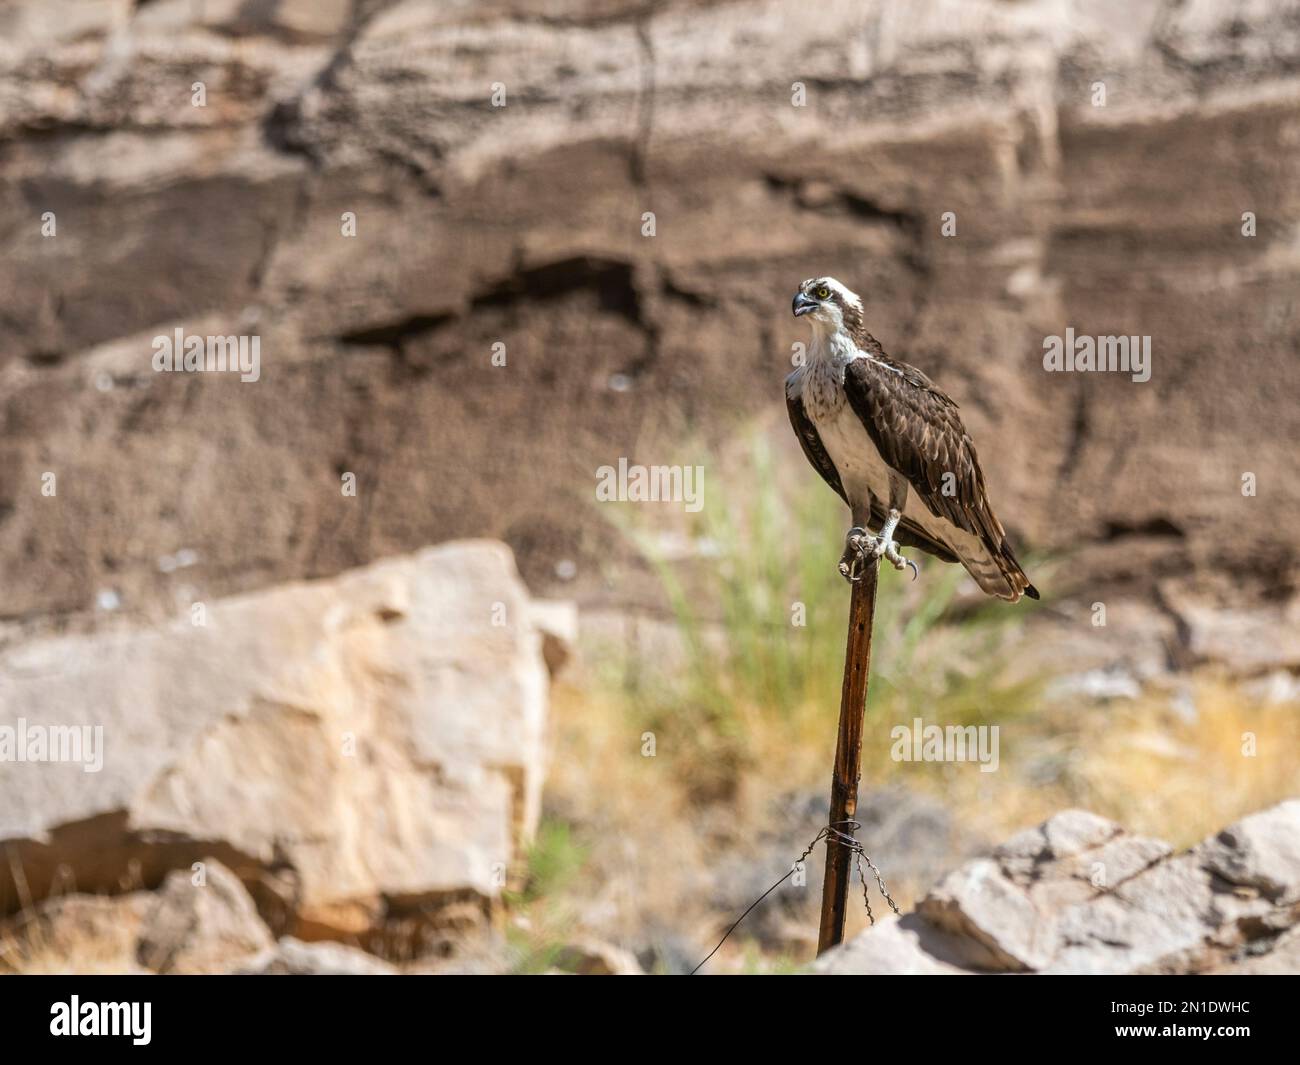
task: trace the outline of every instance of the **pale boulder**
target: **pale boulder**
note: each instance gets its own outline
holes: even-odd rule
[[[816,961],[814,973],[989,972],[1116,974],[1221,972],[1256,973],[1295,971],[1300,890],[1300,800],[1293,799],[1246,817],[1188,851],[1176,855],[1167,843],[1127,833],[1119,825],[1079,810],[1064,811],[1038,827],[1016,835],[990,856],[966,863],[941,881],[910,915],[884,920]]]
[[[0,843],[20,862],[32,897],[46,895],[60,863],[69,865],[81,890],[116,891],[130,869],[148,886],[199,859],[218,858],[257,891],[259,904],[283,911],[283,931],[301,930],[314,938],[365,933],[392,918],[437,920],[445,910],[486,912],[500,893],[505,871],[537,824],[545,763],[544,738],[549,680],[528,596],[505,546],[484,541],[450,543],[315,582],[297,583],[206,604],[204,610],[152,628],[123,624],[92,633],[20,642],[0,652],[0,724],[23,719],[25,729],[83,725],[102,737],[102,767],[34,762],[11,764],[0,777]],[[19,892],[8,869],[0,870],[0,913],[16,909]],[[265,879],[282,885],[266,898]]]
[[[231,961],[269,949],[273,944],[272,936],[258,914],[254,902],[237,877],[215,860],[198,863],[195,870],[178,870],[169,874],[145,919],[137,946],[138,962],[160,974],[196,974],[221,972],[230,967]]]

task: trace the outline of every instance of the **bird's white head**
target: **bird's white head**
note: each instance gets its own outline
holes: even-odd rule
[[[827,276],[802,281],[793,299],[792,311],[796,317],[807,317],[815,333],[827,335],[843,332],[856,337],[862,328],[863,320],[863,306],[859,297],[835,278]]]

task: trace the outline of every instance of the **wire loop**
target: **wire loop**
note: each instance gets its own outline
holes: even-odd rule
[[[854,834],[862,827],[860,822],[853,820],[844,820],[831,823],[821,828],[787,872],[756,899],[727,930],[712,951],[689,974],[694,975],[713,957],[744,919],[769,895],[784,883],[810,855],[818,842],[825,840],[828,846],[832,843],[848,848],[854,855],[854,864],[862,884],[865,909],[870,923],[874,925],[875,920],[869,898],[867,878],[863,869],[863,862],[870,869],[880,892],[896,915],[901,912],[890,894],[881,873]]]

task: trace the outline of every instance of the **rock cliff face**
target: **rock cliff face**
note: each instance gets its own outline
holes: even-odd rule
[[[1072,973],[1288,973],[1300,966],[1300,798],[1247,817],[1185,853],[1175,855],[1165,842],[1130,834],[1112,822],[1081,811],[1066,811],[1004,843],[990,858],[971,861],[949,875],[924,898],[914,913],[887,919],[819,959],[812,968],[818,973],[961,973],[965,972]]]
[[[1300,9],[1295,2],[824,2],[811,13],[774,0],[704,3],[478,1],[473,3],[27,0],[0,11],[0,528],[7,619],[76,614],[105,602],[150,610],[288,579],[324,575],[451,536],[505,537],[535,588],[551,582],[561,559],[589,578],[606,536],[572,500],[590,497],[595,467],[614,460],[673,461],[683,427],[716,436],[744,415],[779,410],[780,383],[802,331],[787,312],[793,284],[814,273],[836,273],[866,296],[872,330],[892,351],[921,365],[961,401],[1000,505],[1024,545],[1081,552],[1073,571],[1090,591],[1221,577],[1238,596],[1285,595],[1295,587],[1300,488],[1293,477],[1300,213]],[[151,340],[180,325],[188,334],[261,336],[261,378],[153,373]],[[1151,336],[1152,378],[1043,372],[1043,338],[1065,332]],[[358,498],[340,498],[340,477],[356,474]]]
[[[461,542],[376,564],[329,581],[296,584],[208,604],[180,620],[159,627],[107,626],[93,634],[33,639],[0,651],[0,751],[8,743],[0,785],[0,916],[52,894],[119,891],[158,885],[169,872],[187,879],[192,863],[215,857],[246,883],[273,928],[305,938],[355,938],[479,924],[498,898],[540,811],[548,679],[542,640],[508,551],[499,544]],[[190,919],[184,911],[165,923],[169,928]],[[167,951],[149,948],[152,968]],[[176,906],[189,905],[186,882]]]

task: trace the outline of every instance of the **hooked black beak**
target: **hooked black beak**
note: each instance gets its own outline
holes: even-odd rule
[[[819,305],[816,301],[807,296],[803,292],[799,292],[794,296],[792,307],[794,317],[801,316],[817,309]]]

